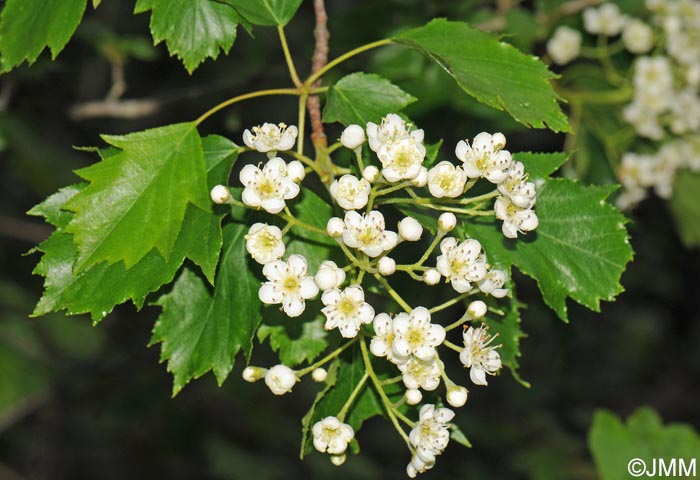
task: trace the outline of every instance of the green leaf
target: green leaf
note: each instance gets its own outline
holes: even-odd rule
[[[436,19],[424,26],[398,34],[391,40],[419,50],[434,60],[452,76],[463,90],[481,102],[499,110],[505,110],[517,121],[525,125],[540,128],[547,127],[554,131],[570,131],[569,125],[557,102],[557,97],[550,83],[555,76],[547,67],[534,57],[522,53],[515,48],[483,32],[471,28],[465,23]]]
[[[328,347],[327,333],[323,326],[326,319],[319,315],[313,315],[307,312],[299,318],[291,320],[277,311],[270,309],[265,309],[264,319],[257,332],[257,338],[262,343],[265,339],[269,339],[270,347],[279,354],[280,363],[290,367],[294,367],[304,362],[310,362]]]
[[[593,310],[598,311],[601,298],[610,301],[624,290],[619,282],[622,273],[633,256],[625,227],[626,219],[618,210],[606,202],[606,198],[615,190],[615,186],[583,186],[573,181],[556,179],[547,181],[538,191],[536,210],[539,220],[539,226],[536,231],[512,240],[502,236],[500,222],[487,221],[482,218],[472,218],[462,222],[463,233],[481,242],[490,261],[503,265],[515,265],[524,273],[536,280],[546,302],[564,321],[568,321],[566,302],[568,297]]]
[[[700,190],[700,174],[687,171],[681,171],[678,175],[674,187],[673,196],[670,202],[671,210],[675,219],[677,229],[682,240],[685,245],[690,248],[700,246],[700,204],[697,200],[697,195]]]
[[[311,190],[307,188],[302,188],[302,199],[294,206],[295,215],[299,220],[320,230],[324,233],[318,232],[297,226],[293,226],[291,230],[296,236],[324,245],[333,246],[337,246],[337,242],[325,233],[327,222],[333,215],[333,210],[330,205]]]
[[[564,153],[545,153],[519,152],[513,156],[515,161],[522,162],[531,181],[545,179],[557,171],[568,158],[568,154]]]
[[[199,265],[212,284],[222,243],[221,216],[208,213],[190,205],[170,259],[167,263],[154,248],[131,269],[126,269],[122,261],[111,265],[103,262],[80,273],[75,273],[73,268],[78,254],[71,235],[61,229],[70,222],[72,214],[60,208],[80,191],[84,184],[64,188],[31,210],[29,214],[42,216],[59,229],[36,249],[45,253],[33,273],[45,276],[44,293],[32,315],[36,316],[65,309],[69,314],[90,313],[94,322],[98,322],[118,304],[131,300],[140,309],[148,294],[171,282],[185,258],[189,258]],[[204,152],[209,172],[209,182],[214,184],[225,182],[238,152],[233,144],[221,137],[210,136],[203,139]]]
[[[155,44],[165,41],[170,55],[180,58],[188,72],[191,73],[207,58],[217,59],[220,50],[228,54],[236,38],[237,27],[240,21],[238,14],[230,5],[214,0],[148,0],[137,3],[135,13],[152,10],[150,28]]]
[[[416,98],[405,92],[388,80],[378,75],[359,72],[344,77],[335,84],[331,86],[327,94],[327,102],[323,111],[323,121],[327,123],[332,122],[339,122],[345,125],[358,124],[363,126],[370,122],[379,123],[384,116],[390,113],[396,113],[415,101]]]
[[[253,24],[270,26],[277,25],[285,25],[289,22],[296,12],[300,5],[302,0],[222,0],[237,9],[241,16]]]
[[[518,371],[519,367],[520,347],[520,340],[526,336],[523,332],[521,326],[521,322],[520,309],[525,306],[515,298],[515,292],[513,292],[505,316],[500,318],[489,315],[484,318],[484,322],[488,327],[491,335],[498,335],[495,344],[500,344],[499,353],[503,365],[509,368],[514,378],[522,385],[529,389],[530,384],[521,378]]]
[[[664,459],[667,468],[670,464],[672,459],[676,459],[677,476],[686,476],[687,469],[680,473],[680,459],[683,459],[686,469],[700,457],[700,437],[695,429],[688,425],[680,424],[671,424],[664,426],[657,413],[648,406],[637,410],[630,416],[625,424],[611,412],[604,410],[599,410],[595,413],[591,430],[589,432],[589,446],[599,473],[602,480],[620,480],[632,478],[628,471],[628,465],[632,459],[640,459],[646,464],[647,472],[651,472],[654,465],[654,459]]]
[[[173,395],[177,394],[191,379],[199,377],[212,369],[220,386],[231,371],[236,354],[241,350],[248,359],[252,349],[254,334],[261,320],[258,292],[260,283],[248,268],[245,235],[248,229],[246,225],[233,223],[225,226],[223,230],[224,244],[213,293],[209,291],[203,281],[186,268],[176,282],[172,291],[162,297],[155,303],[164,308],[156,323],[150,344],[162,343],[161,361],[168,360],[168,369],[174,376]]]
[[[123,260],[128,270],[154,248],[168,261],[182,226],[187,205],[191,203],[206,211],[210,209],[202,144],[194,123],[184,123],[144,131],[123,136],[103,136],[104,140],[123,151],[77,172],[84,179],[90,181],[90,185],[75,196],[64,208],[75,212],[75,216],[66,228],[66,232],[73,234],[80,254],[74,269],[78,272],[104,261],[114,263]]]
[[[473,448],[471,443],[462,431],[458,425],[451,423],[450,426],[450,439],[468,448]]]
[[[0,16],[0,62],[4,73],[26,61],[31,65],[46,47],[50,48],[52,59],[55,59],[65,46],[75,31],[82,18],[87,5],[87,0],[7,0]]]
[[[426,155],[423,164],[426,168],[432,167],[437,161],[439,155],[439,151],[443,144],[443,140],[441,138],[438,142],[431,144],[426,144]]]

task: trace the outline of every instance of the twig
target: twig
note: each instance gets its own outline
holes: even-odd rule
[[[132,119],[146,117],[155,114],[160,108],[160,102],[154,99],[114,100],[110,99],[91,101],[84,102],[73,105],[69,110],[69,114],[72,119],[76,121],[80,121],[93,118],[111,118]]]
[[[48,226],[20,219],[5,215],[0,215],[0,236],[13,238],[35,244],[42,242],[51,234],[52,229]]]
[[[327,21],[328,19],[325,7],[324,0],[314,0],[314,7],[316,22],[314,30],[315,42],[315,49],[312,58],[312,74],[316,73],[326,65],[328,61],[329,42],[330,34],[327,28]],[[317,149],[327,147],[327,141],[323,126],[321,119],[321,114],[320,99],[318,95],[310,95],[307,100],[307,105],[312,129],[311,138],[314,145]],[[320,77],[313,85],[313,87],[319,87],[321,83]]]

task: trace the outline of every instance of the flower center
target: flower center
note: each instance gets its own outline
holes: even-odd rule
[[[275,181],[266,178],[261,180],[257,187],[260,196],[267,197],[273,196],[277,191],[277,186]]]
[[[298,279],[294,276],[289,276],[284,279],[284,280],[282,284],[282,288],[287,292],[290,293],[294,292],[298,289],[299,285],[299,283]]]
[[[339,303],[337,307],[338,312],[344,316],[353,316],[357,310],[357,304],[350,299],[344,298]]]
[[[255,244],[256,248],[263,250],[272,250],[277,246],[278,242],[278,238],[268,232],[265,232],[258,235]]]

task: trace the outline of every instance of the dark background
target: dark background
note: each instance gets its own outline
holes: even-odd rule
[[[22,255],[49,234],[48,228],[23,213],[58,188],[78,180],[71,170],[95,162],[95,156],[70,147],[99,144],[99,133],[123,133],[191,119],[227,97],[261,88],[288,86],[287,73],[274,29],[256,27],[253,40],[242,29],[230,55],[206,62],[191,77],[163,46],[148,48],[148,15],[131,16],[132,3],[106,0],[96,12],[89,7],[87,21],[55,63],[45,55],[31,68],[22,67],[0,78],[0,458],[0,479],[87,479],[162,478],[175,479],[402,478],[409,454],[389,423],[379,418],[369,421],[357,436],[363,451],[338,470],[321,454],[299,461],[300,421],[320,386],[303,383],[290,396],[273,397],[263,384],[248,385],[240,380],[241,361],[221,389],[210,374],[190,384],[174,399],[170,398],[172,383],[156,347],[146,348],[157,309],[148,306],[138,313],[130,305],[119,308],[94,329],[87,316],[28,318],[41,293],[41,278],[31,275],[38,255]],[[651,197],[632,215],[630,227],[636,258],[622,278],[626,290],[614,304],[604,303],[600,315],[570,304],[571,325],[563,324],[542,302],[534,281],[516,274],[518,296],[530,306],[523,312],[522,377],[533,385],[525,390],[507,373],[491,380],[488,388],[471,388],[470,400],[456,418],[474,448],[451,445],[425,478],[529,479],[588,479],[597,477],[585,440],[594,410],[604,407],[624,416],[643,404],[655,407],[665,420],[700,424],[700,348],[700,271],[697,252],[682,247],[664,203]],[[451,79],[419,57],[387,49],[351,61],[340,69],[379,72],[422,100],[406,112],[426,131],[429,143],[445,137],[444,156],[459,138],[483,131],[504,130],[511,150],[555,151],[562,148],[564,138],[544,131],[523,130],[503,115],[473,103],[452,86]],[[488,1],[328,1],[332,57],[363,43],[441,15],[462,20],[477,20],[489,10]],[[73,118],[69,112],[77,103],[102,99],[111,86],[109,55],[129,55],[124,71],[128,88],[123,98],[155,100],[158,112],[135,119]],[[203,133],[217,132],[239,142],[242,128],[265,121],[295,122],[296,99],[278,97],[235,105],[204,123]],[[312,11],[306,1],[286,30],[300,74],[308,71],[312,47]],[[254,351],[254,363],[265,365],[274,361],[266,344]]]

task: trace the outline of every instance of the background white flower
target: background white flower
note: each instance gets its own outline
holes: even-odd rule
[[[253,165],[247,165],[240,171],[240,179],[245,188],[242,194],[242,201],[247,205],[253,207],[260,207],[270,213],[278,213],[285,207],[285,200],[296,198],[301,188],[288,176],[286,163],[279,156],[269,160],[261,169]]]
[[[555,32],[546,45],[548,54],[556,64],[563,65],[570,62],[579,55],[582,41],[582,34],[578,31],[566,26],[560,26]]]
[[[263,268],[263,273],[268,280],[259,288],[259,297],[262,302],[268,304],[282,304],[282,309],[288,316],[293,317],[299,316],[305,310],[305,300],[313,297],[318,294],[318,288],[312,276],[307,275],[307,263],[305,258],[300,255],[294,254],[289,256],[286,262],[279,260],[266,264]]]
[[[266,264],[279,259],[285,254],[285,247],[281,231],[277,226],[261,223],[255,223],[250,228],[248,233],[245,237],[246,241],[246,249],[255,261],[261,264]]]
[[[290,150],[294,146],[298,133],[297,126],[286,126],[283,122],[278,125],[270,123],[265,123],[261,126],[252,127],[252,132],[246,128],[243,134],[244,143],[250,148],[263,153]]]
[[[342,291],[336,288],[328,290],[324,292],[321,299],[325,306],[321,311],[326,318],[324,327],[327,331],[337,327],[344,338],[351,338],[357,335],[362,325],[371,323],[374,316],[374,310],[371,305],[365,302],[364,292],[361,286],[357,285],[350,285]]]
[[[608,36],[614,36],[619,34],[625,26],[627,19],[620,11],[618,5],[611,3],[606,3],[597,8],[591,7],[584,10],[583,15],[584,27],[586,31],[592,34],[600,34]]]

